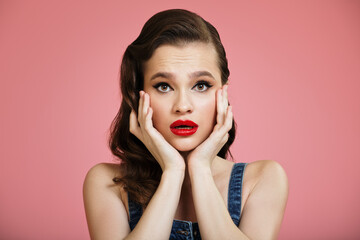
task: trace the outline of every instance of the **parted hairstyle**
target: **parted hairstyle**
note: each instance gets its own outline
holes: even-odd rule
[[[143,70],[143,66],[146,61],[150,59],[155,50],[162,45],[169,45],[182,46],[192,42],[199,42],[212,44],[216,51],[218,56],[218,65],[221,72],[222,86],[228,82],[229,72],[226,54],[218,33],[215,27],[195,13],[186,10],[178,9],[173,9],[160,12],[151,17],[144,25],[137,39],[128,46],[123,56],[120,71],[120,83],[122,99],[120,108],[110,127],[110,131],[109,146],[112,152],[120,161],[120,169],[119,176],[113,179],[114,182],[122,185],[129,195],[132,200],[139,203],[145,208],[158,186],[162,172],[160,166],[142,142],[129,132],[129,118],[132,108],[137,114],[139,99],[139,91],[143,89],[144,81]],[[225,159],[230,153],[229,148],[235,138],[235,122],[233,121],[228,140],[217,155]]]

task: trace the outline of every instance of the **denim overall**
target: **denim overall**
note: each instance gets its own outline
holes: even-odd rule
[[[243,174],[247,163],[235,163],[232,169],[229,183],[228,194],[228,210],[233,221],[236,226],[239,226],[240,220],[241,202],[242,194],[242,190]],[[170,240],[174,239],[195,240],[200,240],[201,238],[198,223],[193,222],[189,221],[175,220],[174,219],[170,236]],[[130,229],[133,230],[138,222],[143,213],[141,205],[138,204],[132,201],[128,197],[129,211],[129,215],[130,219],[129,221]]]

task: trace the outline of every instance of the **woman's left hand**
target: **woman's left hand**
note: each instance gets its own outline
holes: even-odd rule
[[[202,167],[211,167],[212,162],[226,142],[227,142],[229,135],[228,133],[232,126],[233,118],[232,108],[228,104],[228,98],[227,89],[228,85],[224,85],[221,89],[217,90],[216,94],[217,114],[216,120],[217,122],[214,127],[213,131],[208,138],[191,152],[187,158],[189,171],[193,168]]]

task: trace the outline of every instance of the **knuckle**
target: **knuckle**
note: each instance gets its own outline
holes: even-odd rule
[[[135,130],[133,126],[132,125],[131,123],[129,129],[130,133],[134,134]]]
[[[227,132],[231,130],[232,124],[230,120],[229,122],[227,122],[225,127],[226,127]]]
[[[150,131],[151,127],[150,128],[149,124],[145,124],[144,126],[144,130],[148,132]]]
[[[136,132],[137,128],[133,122],[130,122],[129,131],[134,134]]]

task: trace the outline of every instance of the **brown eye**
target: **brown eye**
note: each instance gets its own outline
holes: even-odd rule
[[[156,88],[159,92],[164,93],[168,92],[172,89],[171,88],[168,84],[164,83],[160,83],[158,84],[157,84],[153,87]]]
[[[207,90],[211,87],[213,86],[206,82],[198,82],[194,87],[193,89],[197,90],[195,91],[203,92]]]
[[[205,87],[205,85],[203,84],[198,84],[197,89],[199,90],[203,90]]]
[[[159,88],[159,91],[164,92],[168,92],[170,90],[169,86],[165,85],[161,85]]]

